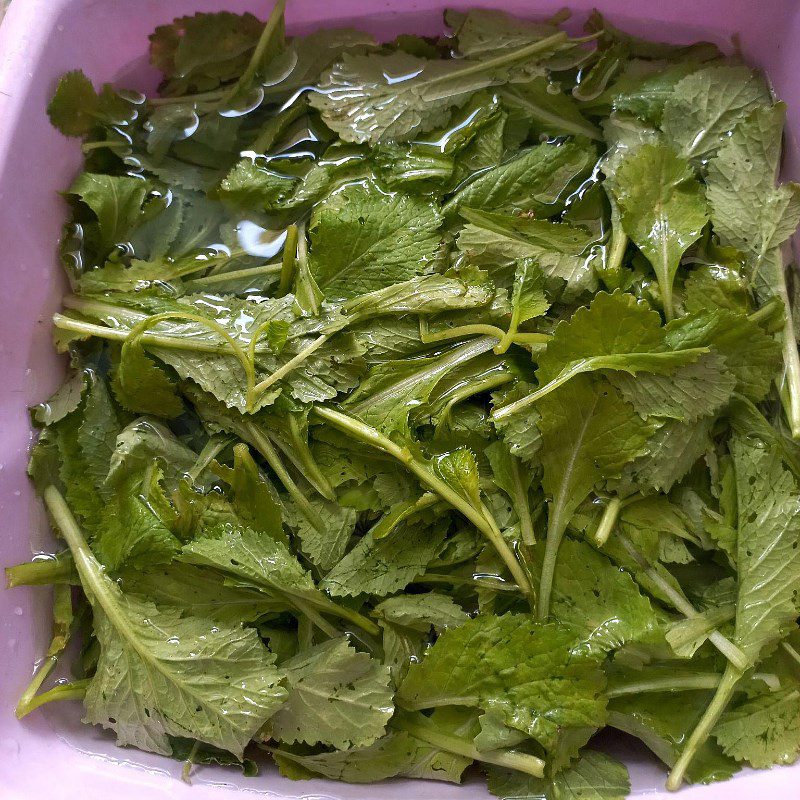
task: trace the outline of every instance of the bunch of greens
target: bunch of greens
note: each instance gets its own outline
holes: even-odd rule
[[[48,110],[60,132],[83,139],[85,169],[64,194],[72,212],[61,250],[71,289],[55,319],[55,345],[71,357],[72,376],[32,417],[41,431],[29,468],[65,547],[52,557],[8,569],[10,584],[55,586],[53,646],[17,708],[20,716],[53,699],[83,698],[86,722],[114,730],[118,743],[195,762],[255,764],[243,754],[267,751],[286,777],[369,782],[396,776],[456,781],[477,761],[497,797],[623,799],[629,790],[625,768],[589,742],[605,726],[640,739],[672,770],[668,785],[725,779],[740,767],[793,762],[800,748],[800,493],[800,371],[783,248],[800,220],[800,186],[776,183],[784,113],[758,74],[706,44],[678,47],[634,39],[593,15],[580,39],[560,31],[561,18],[535,23],[481,10],[446,14],[447,35],[433,39],[404,35],[385,45],[353,29],[286,37],[280,2],[267,22],[223,12],[180,18],[151,35],[151,60],[164,74],[158,97],[93,86],[80,71],[63,76]],[[71,638],[80,644],[72,681],[39,691]]]

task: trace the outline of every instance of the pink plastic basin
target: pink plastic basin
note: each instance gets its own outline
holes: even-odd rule
[[[215,10],[251,11],[265,19],[272,4],[267,0],[14,0],[0,31],[0,411],[0,566],[18,562],[53,545],[43,514],[24,475],[31,434],[26,407],[46,398],[60,381],[65,367],[50,346],[50,320],[64,288],[55,252],[66,209],[55,192],[68,185],[81,163],[80,146],[51,129],[44,110],[59,74],[80,66],[96,83],[108,81],[150,92],[159,79],[146,60],[147,35],[157,26],[179,15]],[[81,707],[73,702],[57,704],[18,723],[12,709],[49,641],[49,589],[0,590],[0,800],[161,800],[227,800],[242,791],[269,797],[350,800],[476,800],[490,796],[479,782],[458,786],[418,781],[395,781],[373,786],[351,786],[326,781],[290,782],[268,768],[258,778],[242,778],[234,770],[206,767],[198,771],[191,787],[179,781],[180,765],[168,759],[116,748],[109,737],[80,723]],[[800,81],[800,0],[499,0],[472,2],[432,0],[291,0],[287,14],[289,33],[305,33],[321,25],[354,25],[386,39],[399,32],[440,33],[443,7],[500,7],[524,16],[541,16],[569,3],[578,26],[593,5],[631,32],[682,43],[708,38],[724,46],[738,32],[748,61],[765,69],[779,96],[788,103],[786,178],[800,179]],[[680,800],[799,800],[800,762],[795,766],[763,772],[745,771],[728,783],[682,789]],[[630,766],[634,794],[664,800],[664,771],[643,748],[612,740],[609,747]]]

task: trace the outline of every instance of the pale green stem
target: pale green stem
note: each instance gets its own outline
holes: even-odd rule
[[[399,727],[417,738],[442,750],[459,755],[466,758],[491,764],[525,773],[539,778],[544,775],[545,761],[535,756],[515,750],[489,751],[479,751],[472,742],[450,734],[445,733],[424,722],[417,722],[405,716],[396,722]]]
[[[292,224],[287,227],[287,234],[284,246],[280,280],[278,290],[278,296],[285,296],[290,290],[293,283],[296,270],[297,258],[298,234],[298,225]]]
[[[192,484],[195,484],[200,476],[221,451],[229,444],[233,441],[233,437],[221,435],[219,436],[212,436],[203,448],[197,458],[194,464],[190,469],[187,474]]]
[[[330,638],[336,638],[341,635],[339,630],[334,626],[326,621],[318,612],[307,603],[294,597],[293,602],[297,609],[308,618],[310,622],[317,626],[324,634]]]
[[[522,542],[529,547],[535,546],[536,540],[530,508],[528,493],[524,486],[520,469],[520,463],[518,459],[512,457],[511,466],[511,475],[513,487],[514,502],[517,507],[520,524],[520,534]]]
[[[217,354],[230,354],[229,350],[224,344],[198,341],[174,336],[162,336],[157,334],[143,333],[140,340],[143,345],[170,349]],[[106,326],[82,321],[56,313],[53,317],[53,323],[56,328],[111,341],[123,342],[129,337],[129,331],[111,328]]]
[[[222,99],[225,94],[225,90],[217,90],[189,95],[184,95],[177,97],[160,97],[148,98],[148,104],[154,106],[160,106],[184,104],[206,103]]]
[[[622,505],[621,500],[617,497],[613,497],[606,505],[598,527],[594,535],[595,542],[598,547],[602,547],[607,541],[617,522]]]
[[[20,698],[15,709],[15,714],[17,719],[21,719],[39,706],[36,703],[36,696],[44,681],[51,672],[58,662],[58,655],[52,655],[46,657],[39,667],[30,683]]]
[[[194,759],[196,756],[200,745],[199,741],[195,741],[183,765],[181,776],[182,781],[187,784],[191,783],[190,778],[191,770],[194,765]]]
[[[606,694],[608,698],[612,698],[643,693],[650,693],[712,689],[716,689],[723,677],[719,674],[711,673],[680,677],[667,677],[641,680],[619,685],[610,685],[607,689]]]
[[[293,370],[309,357],[314,352],[327,342],[332,334],[325,333],[321,335],[282,366],[274,372],[254,386],[253,391],[253,403],[255,404],[267,389]]]
[[[775,313],[779,306],[782,307],[783,303],[781,299],[776,296],[771,298],[764,304],[754,312],[748,315],[748,320],[757,324],[759,324],[771,318]]]
[[[695,618],[700,615],[687,599],[664,579],[647,561],[641,553],[625,535],[618,531],[617,539],[623,547],[650,579],[668,599],[675,609],[688,618]],[[708,634],[708,639],[731,664],[741,672],[748,667],[747,658],[740,648],[721,634],[717,629]]]
[[[787,654],[800,665],[800,655],[797,651],[792,645],[787,642],[782,642],[782,647]]]
[[[687,770],[698,750],[705,742],[727,706],[733,694],[736,685],[744,673],[729,663],[712,700],[695,729],[692,733],[675,765],[669,775],[666,786],[669,791],[676,791],[681,787]]]
[[[321,419],[396,458],[418,477],[420,481],[466,517],[492,544],[518,584],[522,592],[527,596],[531,596],[532,588],[520,564],[500,533],[494,521],[486,517],[482,511],[468,503],[444,481],[434,474],[428,467],[416,460],[408,450],[400,447],[373,428],[351,417],[328,408],[315,407],[312,413]]]
[[[325,534],[325,525],[321,518],[287,471],[281,460],[270,439],[253,421],[247,420],[244,425],[250,439],[254,446],[267,462],[301,512],[315,529],[321,533]]]
[[[232,280],[262,275],[276,274],[281,272],[282,268],[282,264],[276,264],[271,263],[260,266],[218,273],[184,282],[184,287],[191,288],[219,284]]]
[[[21,586],[46,585],[58,583],[72,583],[76,581],[73,561],[68,551],[64,551],[56,558],[45,558],[5,568],[6,586],[10,589]]]
[[[91,681],[90,679],[84,679],[69,683],[57,685],[51,689],[35,696],[25,710],[25,715],[35,710],[50,702],[75,699],[79,700],[83,699]]]
[[[259,40],[246,68],[232,89],[227,95],[226,100],[234,97],[241,88],[246,86],[252,81],[259,69],[262,60],[273,35],[283,19],[286,0],[277,0],[261,34]]]
[[[519,587],[515,584],[506,583],[502,577],[498,576],[491,582],[483,578],[457,576],[453,575],[434,573],[425,573],[420,577],[415,579],[414,583],[448,584],[462,586],[472,586],[473,588],[496,592],[519,592]]]
[[[434,333],[429,332],[427,326],[427,321],[422,318],[420,320],[420,338],[423,343],[427,344],[475,335],[487,335],[501,340],[505,333],[501,328],[487,324],[471,324],[450,328]]]
[[[294,452],[308,479],[327,500],[336,501],[336,494],[328,479],[323,473],[313,457],[306,442],[301,434],[297,419],[293,414],[288,417],[291,440],[294,445]]]

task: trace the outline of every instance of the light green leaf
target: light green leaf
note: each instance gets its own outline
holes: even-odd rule
[[[701,158],[714,152],[723,142],[725,138],[753,109],[770,103],[769,91],[761,78],[745,66],[722,65],[705,67],[682,79],[675,87],[673,95],[665,104],[661,126],[667,138],[685,158]]]
[[[541,434],[539,428],[540,415],[534,407],[530,407],[525,414],[514,414],[498,419],[493,416],[492,421],[499,436],[508,444],[511,454],[519,458],[530,468],[538,463],[538,456],[541,446]],[[503,388],[492,393],[492,401],[494,410],[498,410],[504,406],[527,397],[534,390],[530,384],[520,381],[507,388]]]
[[[114,495],[104,507],[97,533],[93,539],[93,546],[100,561],[112,571],[118,571],[124,564],[140,568],[168,563],[178,552],[181,545],[155,510],[161,502],[168,502],[159,483],[160,471],[151,465],[150,469],[140,474],[132,474],[116,484]]]
[[[286,701],[271,719],[270,728],[273,737],[286,743],[300,742],[330,745],[340,750],[371,745],[384,734],[386,725],[394,710],[389,670],[364,653],[357,652],[345,638],[327,641],[299,654],[282,665],[289,691]]]
[[[428,526],[403,524],[388,537],[375,540],[369,532],[328,574],[320,586],[335,596],[358,596],[364,594],[384,596],[403,589],[416,578],[423,574],[428,564],[437,555],[444,539],[445,529],[438,525]]]
[[[796,688],[789,688],[781,691],[756,696],[724,714],[712,734],[728,756],[748,763],[756,769],[768,768],[776,764],[793,764],[800,753],[800,691]]]
[[[525,258],[518,261],[516,267],[511,301],[512,305],[511,319],[505,336],[497,346],[497,352],[503,352],[508,349],[521,324],[545,314],[550,305],[545,295],[545,275],[532,259]]]
[[[556,621],[577,631],[582,642],[575,649],[599,657],[628,643],[642,640],[658,628],[658,620],[648,599],[642,595],[634,580],[605,557],[585,543],[566,538],[561,544],[552,590],[551,613]],[[544,546],[538,545],[531,556],[536,567],[541,567]]]
[[[647,452],[642,454],[625,467],[621,483],[624,487],[630,478],[641,490],[647,491],[652,489],[668,492],[708,450],[711,445],[710,433],[713,423],[713,417],[705,417],[693,423],[686,423],[676,420],[669,420],[659,428],[646,443]]]
[[[773,338],[764,333],[760,326],[743,315],[725,309],[689,314],[668,324],[666,328],[666,342],[672,349],[710,346],[724,358],[727,369],[737,380],[736,390],[755,402],[762,400],[767,393],[780,363],[780,344]]]
[[[87,384],[87,376],[83,370],[75,370],[46,401],[31,408],[31,415],[34,422],[41,426],[47,426],[58,422],[78,408],[82,400]]]
[[[730,244],[754,258],[757,265],[767,251],[781,244],[794,232],[800,219],[800,190],[794,183],[775,188],[774,184],[779,164],[785,108],[781,103],[770,107],[758,108],[734,129],[732,134],[709,164],[707,192],[715,231],[719,234],[724,244]]]
[[[85,697],[86,722],[115,730],[119,746],[132,745],[144,750],[170,755],[169,735],[196,739],[229,751],[241,759],[245,747],[286,696],[272,657],[252,629],[221,626],[201,617],[182,618],[177,611],[157,608],[151,603],[123,593],[115,581],[108,577],[90,550],[62,497],[51,487],[45,498],[55,521],[70,547],[81,582],[94,611],[94,630],[100,645],[99,661]]]
[[[349,412],[393,439],[404,441],[410,437],[408,419],[410,414],[427,402],[434,387],[452,370],[484,353],[489,352],[496,342],[490,337],[481,337],[437,356],[399,361],[388,361],[373,367],[369,376],[347,399],[343,405]]]
[[[401,141],[444,124],[451,109],[464,104],[470,94],[484,88],[500,84],[521,75],[530,76],[544,72],[538,63],[569,45],[565,33],[555,34],[485,59],[430,60],[399,51],[384,55],[373,54],[367,55],[346,54],[322,75],[317,92],[310,97],[311,105],[319,110],[325,123],[345,141],[364,142]],[[354,85],[359,87],[356,93],[351,89]]]
[[[548,779],[538,779],[516,772],[492,768],[489,773],[489,791],[502,800],[626,800],[631,789],[627,768],[621,763],[601,752],[585,750],[577,763]]]
[[[604,703],[601,697],[602,679],[593,661],[573,649],[576,642],[573,634],[560,626],[538,624],[528,615],[506,615],[501,617],[481,616],[470,620],[458,628],[444,632],[418,665],[413,663],[398,692],[398,704],[410,709],[421,709],[452,705],[462,705],[500,713],[507,725],[526,732],[546,745],[550,745],[560,726],[596,725],[604,714]],[[526,658],[520,659],[519,654],[525,652]]]
[[[737,549],[738,587],[735,642],[754,665],[763,652],[793,629],[798,612],[798,603],[794,591],[800,583],[800,502],[796,480],[784,466],[779,455],[752,439],[734,437],[731,448],[735,471],[738,508],[738,545]]]
[[[385,622],[422,633],[428,633],[432,627],[438,632],[463,625],[469,618],[467,613],[448,596],[431,592],[424,594],[413,594],[401,595],[387,599],[375,606],[374,615]]]
[[[232,470],[216,463],[214,470],[229,483],[233,498],[233,505],[236,512],[246,526],[286,544],[286,539],[282,529],[282,513],[273,488],[263,477],[246,444],[240,443],[233,447],[234,463]]]
[[[681,258],[688,247],[698,239],[708,219],[706,202],[701,185],[686,161],[679,157],[667,145],[645,144],[622,160],[615,174],[612,190],[620,211],[624,230],[650,262],[657,276],[665,313],[669,320],[674,315],[672,288]]]
[[[527,120],[533,120],[535,128],[551,135],[576,135],[596,139],[602,138],[600,130],[582,115],[580,107],[573,97],[561,91],[559,84],[549,82],[546,78],[540,77],[527,84],[521,84],[505,87],[500,91],[500,97],[505,107],[520,114]]]
[[[704,711],[710,698],[710,693],[703,691],[683,691],[672,693],[651,693],[625,696],[613,699],[609,704],[609,725],[639,739],[670,768],[677,760],[687,737]],[[707,783],[731,777],[738,769],[735,763],[724,755],[720,747],[712,742],[707,742],[697,752],[687,774],[687,779],[694,783]]]
[[[194,464],[197,459],[197,454],[179,439],[165,426],[153,419],[142,418],[136,420],[123,429],[116,438],[115,447],[110,458],[107,481],[110,486],[116,486],[118,482],[134,473],[141,472],[156,460],[163,473],[164,485],[170,492],[176,488],[179,482]]]
[[[180,415],[184,409],[183,403],[177,393],[175,384],[166,373],[146,354],[141,342],[141,336],[132,335],[126,338],[122,346],[120,359],[112,385],[117,400],[124,408],[135,413],[151,414],[160,417],[173,418]]]
[[[217,527],[213,532],[185,545],[178,560],[188,563],[212,568],[232,577],[245,586],[255,587],[269,594],[285,595],[293,599],[313,601],[316,590],[312,578],[283,544],[267,535],[248,528],[237,528],[229,524]]]
[[[470,760],[444,752],[425,743],[405,732],[392,732],[368,747],[341,751],[324,752],[316,755],[303,755],[277,750],[273,754],[283,776],[297,780],[319,776],[351,783],[371,783],[393,777],[404,775],[411,777],[445,780],[459,784],[461,773],[469,766]]]
[[[341,561],[344,556],[356,526],[358,515],[356,509],[343,506],[320,497],[308,497],[311,508],[323,523],[319,529],[301,511],[286,498],[284,500],[287,526],[294,530],[300,541],[300,548],[312,563],[325,573]]]
[[[314,211],[309,228],[311,239],[310,262],[311,271],[319,287],[330,298],[350,298],[380,289],[430,271],[440,239],[437,231],[443,221],[433,203],[401,194],[385,194],[372,182],[346,186]]]
[[[520,152],[517,156],[494,168],[483,172],[456,192],[443,208],[445,214],[453,214],[463,207],[482,211],[510,213],[521,211],[532,212],[541,216],[552,216],[561,209],[567,197],[587,175],[594,161],[594,153],[585,146],[574,143],[556,145],[545,143]]]
[[[645,418],[652,416],[666,417],[688,423],[695,422],[701,418],[715,414],[728,402],[735,387],[736,381],[733,375],[727,371],[725,360],[716,353],[710,352],[699,357],[695,362],[676,367],[671,374],[641,373],[634,376],[621,371],[607,373],[606,377],[634,407],[639,415]]]
[[[125,592],[143,596],[161,608],[175,609],[183,616],[198,616],[217,622],[234,626],[244,622],[253,622],[263,615],[289,610],[289,605],[280,599],[268,597],[264,593],[251,589],[227,585],[221,575],[210,570],[188,564],[175,563],[159,568],[148,568],[144,571],[130,570],[124,572],[121,579],[121,586]]]
[[[131,231],[140,222],[142,206],[149,187],[146,181],[135,178],[104,175],[85,172],[81,174],[73,183],[69,190],[70,194],[78,196],[94,213],[97,218],[98,234],[96,242],[97,255],[101,263],[115,244],[126,241]]]

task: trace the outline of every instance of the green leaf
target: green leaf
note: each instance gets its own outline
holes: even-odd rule
[[[419,664],[413,664],[398,691],[397,700],[404,708],[421,709],[452,705],[461,705],[494,711],[502,715],[507,725],[526,732],[546,745],[551,744],[559,726],[595,725],[604,715],[601,676],[592,660],[573,649],[577,643],[573,633],[559,626],[538,624],[527,615],[506,615],[501,617],[481,616],[470,620],[458,628],[443,632]],[[518,658],[521,652],[527,653],[525,659]]]
[[[606,377],[634,407],[641,417],[665,417],[688,423],[696,422],[702,417],[710,416],[718,412],[729,400],[736,384],[735,378],[726,368],[726,361],[716,353],[710,352],[699,357],[696,362],[678,366],[669,376],[652,373],[639,373],[634,376],[620,371],[607,373]]]
[[[93,546],[99,560],[112,571],[117,571],[124,565],[141,568],[148,566],[168,563],[178,552],[181,545],[155,510],[164,495],[159,483],[160,471],[152,467],[144,473],[131,475],[116,484],[113,498],[103,508],[98,532],[93,540]]]
[[[177,393],[175,384],[163,370],[146,354],[141,342],[141,336],[134,335],[126,338],[121,350],[121,356],[112,385],[115,396],[120,404],[129,411],[162,417],[173,418],[180,415],[184,409],[183,403]]]
[[[450,270],[445,275],[435,274],[417,276],[353,298],[343,305],[345,311],[361,320],[372,319],[377,316],[394,314],[403,315],[407,314],[428,315],[444,312],[479,308],[490,304],[495,296],[494,286],[485,273],[479,270],[466,268],[458,271]]]
[[[387,599],[376,605],[373,613],[375,617],[388,623],[422,633],[427,633],[433,628],[438,632],[463,625],[469,618],[466,612],[448,596],[431,592],[424,594],[413,594],[400,595]]]
[[[738,508],[738,545],[737,550],[738,592],[735,641],[754,665],[763,652],[793,629],[798,612],[797,598],[793,592],[800,581],[800,504],[796,480],[783,465],[780,456],[755,440],[735,437],[731,447],[735,471]]]
[[[77,409],[82,401],[87,384],[87,377],[85,371],[76,369],[46,401],[31,408],[31,415],[33,420],[37,425],[42,427],[56,423]]]
[[[281,677],[274,665],[274,657],[264,648],[253,629],[223,627],[199,616],[182,618],[177,611],[156,608],[153,604],[123,593],[115,582],[107,576],[86,543],[62,497],[52,490],[45,497],[55,520],[70,547],[85,592],[94,610],[94,629],[101,648],[99,661],[85,697],[86,722],[115,730],[119,746],[132,745],[147,751],[170,755],[169,735],[199,740],[231,752],[241,759],[245,746],[284,699],[286,693],[279,683]]]
[[[676,155],[669,146],[645,144],[623,159],[614,177],[613,191],[620,210],[624,230],[649,260],[657,276],[665,314],[669,320],[674,315],[672,288],[681,258],[688,247],[699,238],[702,230],[708,220],[706,202],[701,185],[686,161]]]
[[[686,739],[708,704],[710,693],[702,691],[683,691],[672,693],[650,693],[620,697],[609,701],[609,725],[639,739],[660,759],[670,768],[677,760]],[[730,778],[738,769],[735,763],[724,755],[720,747],[711,741],[698,750],[686,776],[692,783],[706,783]]]
[[[737,379],[736,390],[757,403],[766,396],[780,361],[780,344],[762,330],[760,326],[743,315],[723,309],[714,311],[689,314],[668,324],[666,328],[666,342],[672,349],[706,346],[711,347],[724,357],[727,369]]]
[[[553,583],[551,612],[555,620],[579,633],[581,643],[576,649],[599,657],[626,644],[644,639],[658,628],[658,620],[648,599],[642,595],[634,580],[585,543],[566,538],[562,543]],[[544,546],[540,545],[532,552],[534,566],[541,567]]]
[[[552,577],[556,564],[560,542],[571,516],[599,481],[620,475],[624,467],[645,449],[650,428],[621,397],[614,388],[584,375],[580,375],[545,397],[539,404],[541,419],[539,423],[542,439],[543,489],[549,498],[547,548],[543,562],[539,614],[542,619],[547,615]]]
[[[203,92],[217,88],[220,84],[238,77],[244,70],[261,35],[263,24],[250,13],[241,15],[226,12],[200,13],[175,19],[171,24],[157,27],[150,37],[150,56],[152,64],[164,73],[166,80],[163,89],[168,95],[179,95],[194,91]]]
[[[592,246],[597,243],[597,238],[582,229],[563,222],[557,223],[520,216],[507,215],[462,208],[459,213],[470,222],[458,234],[457,247],[474,263],[486,265],[487,270],[499,265],[513,273],[517,260],[529,258],[535,260],[546,275],[566,281],[563,299],[570,302],[588,291],[595,291],[597,287]]]
[[[310,265],[312,274],[321,290],[330,298],[349,298],[383,288],[431,270],[439,239],[438,229],[441,225],[441,218],[435,206],[429,202],[400,194],[385,194],[372,182],[347,186],[314,211],[309,228],[311,238]]]
[[[409,414],[427,401],[433,389],[450,371],[492,349],[495,342],[489,337],[481,337],[435,357],[398,361],[388,361],[373,367],[369,375],[354,393],[350,395],[343,405],[351,413],[391,438],[401,442],[411,438],[408,423]]]
[[[591,139],[602,139],[600,130],[582,115],[580,106],[571,96],[562,92],[557,83],[551,83],[543,76],[529,83],[504,87],[499,93],[504,106],[523,115],[526,121],[533,120],[536,129],[553,136],[562,135],[585,136]]]
[[[305,556],[323,572],[327,572],[342,560],[355,530],[358,516],[356,509],[345,507],[318,497],[312,497],[307,500],[313,510],[323,524],[318,527],[311,523],[308,518],[293,505],[284,499],[284,507],[287,515],[286,524],[293,529],[300,541],[300,548]]]
[[[489,791],[501,800],[626,800],[631,789],[627,768],[621,763],[601,752],[585,750],[577,763],[548,779],[539,779],[517,772],[492,768],[489,773]]]
[[[139,595],[153,602],[160,609],[168,608],[176,610],[183,616],[197,616],[231,626],[255,621],[264,615],[288,610],[288,604],[279,598],[271,598],[256,590],[226,584],[225,578],[211,570],[177,562],[158,568],[147,565],[145,570],[125,570],[121,578],[121,586],[126,593]]]
[[[117,94],[110,84],[105,84],[99,96],[95,91],[91,82],[81,70],[73,70],[61,76],[56,91],[47,108],[47,112],[51,122],[63,135],[77,137],[88,136],[92,129],[100,125],[126,125],[136,116],[132,105]]]
[[[183,477],[194,465],[198,455],[179,439],[164,425],[152,419],[138,419],[128,425],[116,437],[114,450],[111,454],[106,482],[113,487],[126,478],[136,473],[141,473],[156,461],[162,471],[164,485],[170,492],[176,488]]]
[[[145,181],[137,178],[111,176],[84,172],[74,181],[68,193],[79,197],[94,213],[97,219],[96,253],[101,263],[114,246],[127,240],[131,232],[141,220],[142,208],[149,187]]]
[[[791,764],[796,761],[800,752],[800,691],[796,688],[788,688],[781,691],[756,696],[724,714],[712,733],[727,755],[739,761],[745,761],[758,770],[778,764]]]
[[[542,442],[539,427],[540,416],[535,408],[530,408],[527,414],[515,414],[498,419],[493,415],[492,420],[498,435],[508,444],[511,454],[522,460],[529,467],[537,465]],[[503,388],[492,393],[493,410],[498,410],[514,402],[521,400],[530,394],[533,387],[524,382],[518,382],[507,388]]]
[[[286,540],[282,528],[282,517],[281,510],[273,489],[264,479],[247,446],[240,443],[233,447],[234,465],[232,469],[224,468],[220,465],[215,465],[215,471],[229,483],[233,496],[233,505],[238,515],[247,526],[285,544]]]
[[[254,587],[269,594],[284,595],[294,600],[313,599],[316,592],[313,580],[284,544],[263,533],[244,527],[237,528],[229,524],[220,526],[208,534],[185,545],[179,558],[182,562],[212,568],[231,576],[246,587]]]
[[[304,36],[293,36],[287,46],[288,53],[294,56],[295,61],[290,73],[276,83],[264,87],[266,96],[281,95],[290,95],[298,90],[316,83],[321,73],[344,53],[357,53],[362,54],[377,47],[373,36],[361,31],[349,28],[336,28],[331,30],[321,29]]]
[[[675,87],[673,95],[665,104],[661,126],[667,139],[673,144],[681,155],[687,158],[701,158],[714,152],[724,141],[726,137],[753,109],[770,103],[769,92],[762,79],[745,66],[722,65],[705,67],[682,79]]]
[[[392,732],[368,747],[304,755],[282,750],[272,751],[283,776],[297,780],[319,776],[351,783],[371,783],[392,777],[401,776],[446,780],[457,783],[471,760],[444,752],[402,731]]]
[[[374,661],[368,654],[356,652],[345,637],[328,641],[299,654],[282,665],[289,691],[286,701],[270,721],[271,736],[285,743],[301,742],[330,745],[340,750],[368,746],[383,736],[388,721],[394,711],[389,669]]]
[[[800,220],[800,201],[797,184],[788,184],[775,188],[774,184],[779,164],[785,108],[781,103],[770,107],[758,108],[739,124],[709,164],[707,192],[715,231],[719,234],[724,244],[729,244],[754,257],[757,264],[769,250],[780,245],[793,234]]]
[[[401,590],[425,572],[427,565],[439,552],[445,536],[445,529],[438,525],[430,526],[402,524],[390,536],[376,540],[368,532],[362,539],[327,575],[321,585],[333,596],[354,597],[364,594],[382,597]]]
[[[592,150],[576,143],[552,144],[544,143],[521,152],[515,157],[496,167],[480,174],[457,191],[445,205],[442,211],[447,215],[453,214],[463,207],[489,212],[511,213],[520,211],[531,212],[539,216],[552,216],[562,209],[568,195],[576,189],[593,165],[595,156]]]
[[[687,423],[676,420],[669,420],[654,432],[646,444],[646,451],[629,463],[624,470],[621,483],[624,487],[628,479],[632,479],[635,485],[642,490],[670,491],[674,484],[683,478],[691,468],[708,450],[711,445],[710,433],[714,418],[706,417],[692,423]]]
[[[344,140],[358,142],[405,141],[418,133],[431,130],[445,123],[452,108],[462,105],[474,91],[503,83],[520,75],[530,76],[544,72],[537,62],[552,55],[569,44],[565,33],[555,33],[550,36],[485,59],[430,60],[399,51],[384,55],[345,54],[322,76],[317,92],[310,97],[311,104],[320,111],[324,122]],[[351,90],[354,84],[360,88],[356,93]]]
[[[511,343],[521,324],[545,314],[550,306],[545,295],[545,275],[532,259],[523,259],[518,262],[515,274],[511,300],[512,304],[512,315],[506,335],[497,346],[499,352],[503,352]]]

